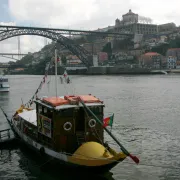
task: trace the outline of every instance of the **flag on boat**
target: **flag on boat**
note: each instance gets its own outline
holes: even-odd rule
[[[68,75],[66,70],[65,69],[63,76],[65,83],[69,84],[70,83],[70,79]],[[61,76],[60,78],[61,82],[61,84],[63,84],[63,80]]]
[[[56,60],[61,66],[61,59],[58,55]],[[55,57],[52,57],[51,60],[53,62],[53,66],[55,63]]]
[[[112,127],[114,116],[114,112],[113,115],[112,115],[108,117],[104,118],[103,123],[104,128],[105,127],[110,126]]]
[[[61,57],[58,56],[57,59],[58,64],[61,66],[62,64]]]
[[[69,77],[68,76],[67,71],[65,69],[63,76],[65,78]]]

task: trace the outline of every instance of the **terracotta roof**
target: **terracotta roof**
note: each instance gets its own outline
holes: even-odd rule
[[[64,98],[60,97],[51,97],[43,98],[42,101],[54,107],[58,106],[65,105],[77,104],[79,102],[78,98],[79,98],[85,103],[102,103],[102,101],[101,101],[97,98],[95,96],[89,95],[84,95],[76,96],[72,95],[74,96],[64,96]]]
[[[155,52],[147,52],[149,53],[145,53],[144,55],[149,56],[154,56],[161,55],[159,53]]]

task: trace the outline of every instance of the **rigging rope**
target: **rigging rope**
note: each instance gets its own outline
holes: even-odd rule
[[[31,99],[23,106],[31,107],[31,106],[33,103],[36,97],[37,100],[38,97],[37,96],[40,91],[42,87],[45,83],[48,75],[49,70],[51,69],[54,64],[53,65],[54,59],[54,57],[52,57],[50,63],[49,61],[46,65],[45,72],[45,74],[42,81],[40,83],[37,90],[35,92]],[[65,77],[64,75],[66,72],[66,76],[67,76],[67,73],[65,68],[64,67],[64,72],[63,76],[64,76],[65,79],[65,83],[63,83],[64,85],[65,90],[68,95],[68,93],[67,88],[65,84],[67,83],[68,85],[70,82],[70,81],[69,77],[67,77]],[[51,81],[51,76],[50,75],[50,80],[48,83],[47,81],[48,87],[48,94],[49,92],[49,86],[51,85],[49,85]]]
[[[45,74],[42,81],[40,83],[37,90],[35,92],[31,99],[24,105],[27,106],[28,106],[28,107],[32,105],[35,98],[37,99],[37,95],[41,89],[46,80],[48,73],[49,70],[51,66],[52,60],[51,58],[51,61],[46,64],[45,73]]]

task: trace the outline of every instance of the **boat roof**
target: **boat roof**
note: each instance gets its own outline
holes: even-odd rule
[[[23,112],[18,114],[18,116],[32,124],[36,126],[37,126],[37,120],[36,113],[36,109],[32,110],[29,110],[31,111],[25,110],[23,110]]]
[[[77,107],[81,107],[83,106],[82,104],[78,102],[78,97],[80,97],[82,100],[86,105],[87,106],[104,106],[103,102],[99,99],[94,96],[90,95],[80,95],[80,96],[67,96],[51,97],[46,97],[36,101],[36,102],[49,108],[52,108],[57,110],[71,108]]]

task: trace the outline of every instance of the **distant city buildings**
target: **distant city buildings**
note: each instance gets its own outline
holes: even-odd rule
[[[149,52],[144,54],[140,57],[139,61],[139,65],[142,67],[146,67],[158,69],[161,68],[161,65],[164,58],[161,54],[154,52]]]
[[[167,68],[173,69],[180,68],[180,48],[171,48],[170,50],[169,48],[166,54],[167,64]]]
[[[150,23],[153,21],[149,18],[147,18],[143,17],[143,18],[137,14],[133,13],[130,9],[129,12],[123,15],[122,16],[122,20],[119,20],[118,17],[115,21],[115,32],[122,32],[142,34],[154,34],[162,32],[172,31],[172,30],[176,29],[176,25],[174,23],[170,23],[159,25],[154,24]]]
[[[171,69],[175,69],[176,67],[177,58],[172,56],[168,56],[167,59],[167,68]]]
[[[129,11],[129,12],[123,15],[122,16],[122,20],[116,19],[115,22],[115,32],[124,32],[131,33],[136,34],[134,33],[141,34],[154,34],[158,32],[158,26],[154,24],[150,24],[151,22],[152,21],[148,18],[144,18],[144,22],[146,23],[141,23],[139,20],[139,15],[134,13],[130,10]]]
[[[106,40],[101,40],[91,43],[85,43],[81,46],[83,47],[88,51],[92,53],[92,54],[96,54],[96,55],[100,52],[102,51],[104,45],[106,45],[108,41]]]
[[[180,48],[172,48],[167,50],[166,56],[162,56],[162,55],[156,52],[149,52],[144,54],[139,57],[139,65],[140,67],[144,67],[156,69],[162,68],[169,69],[180,69]]]
[[[122,19],[116,18],[114,26],[110,26],[103,28],[99,28],[94,31],[105,32],[110,32],[125,33],[134,34],[134,40],[133,38],[134,47],[133,45],[129,48],[127,44],[127,48],[123,49],[119,47],[123,44],[117,44],[118,48],[115,48],[115,38],[107,39],[98,39],[94,42],[84,43],[80,46],[82,46],[93,55],[97,57],[99,64],[110,63],[114,62],[116,65],[121,64],[132,64],[136,61],[139,61],[139,65],[143,67],[147,67],[156,69],[163,68],[180,68],[180,48],[169,49],[165,57],[155,52],[151,52],[145,53],[145,52],[153,47],[159,46],[163,44],[168,44],[169,39],[174,39],[180,35],[178,27],[172,22],[164,24],[156,25],[158,24],[153,24],[151,19],[146,17],[142,17],[135,13],[130,9],[126,14],[122,15]],[[114,47],[112,54],[111,61],[108,56],[101,52],[103,48],[107,43],[107,42],[111,42],[112,47]],[[76,63],[74,60],[72,61],[67,61],[71,64]]]
[[[172,31],[176,29],[176,27],[175,23],[168,23],[164,24],[158,25],[158,31],[159,33],[164,32]]]

